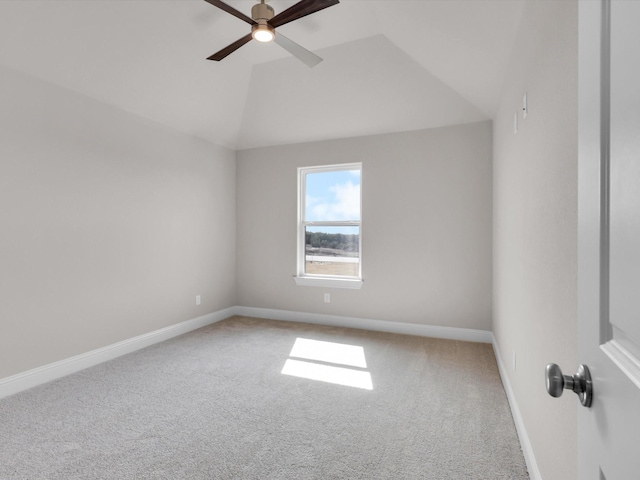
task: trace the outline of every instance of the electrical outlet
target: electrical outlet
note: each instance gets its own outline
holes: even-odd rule
[[[330,295],[329,293],[325,293],[324,296],[324,303],[330,303]]]
[[[195,298],[195,303],[197,306],[201,304],[201,295],[196,295]]]
[[[517,351],[513,350],[512,361],[512,367],[515,372],[516,370],[516,365],[517,367],[516,360],[516,352]]]

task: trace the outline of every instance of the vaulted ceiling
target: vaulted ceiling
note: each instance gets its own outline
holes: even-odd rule
[[[519,24],[524,0],[342,0],[339,4],[281,27],[278,31],[325,59],[311,70],[275,44],[249,43],[219,63],[205,58],[249,32],[247,24],[201,0],[1,0],[0,5],[0,65],[14,69],[220,145],[236,149],[421,129],[488,119],[494,115],[513,40]],[[248,15],[255,1],[227,0],[229,4]],[[277,14],[297,2],[293,0],[270,0]]]

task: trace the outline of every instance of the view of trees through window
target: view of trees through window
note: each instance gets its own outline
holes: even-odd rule
[[[322,232],[323,231],[314,232],[306,231],[306,241],[307,249],[313,248],[317,249],[321,248],[329,250],[333,250],[341,252],[347,256],[352,252],[354,257],[359,251],[359,235],[355,234],[332,233]]]

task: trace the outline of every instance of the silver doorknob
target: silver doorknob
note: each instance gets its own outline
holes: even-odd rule
[[[584,364],[579,365],[577,373],[573,376],[563,375],[560,367],[556,364],[551,363],[546,366],[546,388],[548,393],[553,397],[560,397],[565,389],[571,390],[577,394],[582,405],[588,408],[592,405],[593,389],[591,377],[588,367]]]

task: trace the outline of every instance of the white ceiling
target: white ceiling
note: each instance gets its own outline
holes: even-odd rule
[[[278,31],[324,58],[316,68],[310,69],[276,45],[251,42],[221,62],[206,61],[206,57],[249,32],[247,24],[201,0],[1,0],[0,5],[0,64],[32,75],[217,144],[237,149],[427,128],[483,120],[494,116],[511,47],[519,24],[524,0],[342,0],[339,4],[281,27]],[[229,4],[248,15],[255,1],[227,0]],[[277,13],[297,2],[293,0],[270,0]]]

